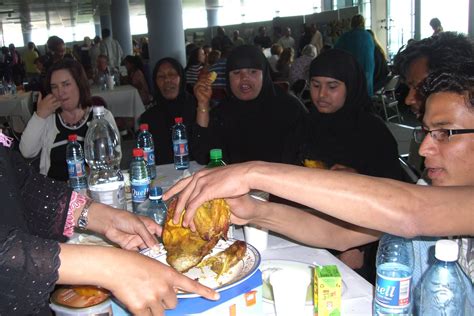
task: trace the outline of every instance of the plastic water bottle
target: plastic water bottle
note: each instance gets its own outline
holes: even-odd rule
[[[140,148],[133,148],[133,158],[130,165],[130,177],[132,197],[132,204],[133,212],[137,212],[138,205],[142,203],[147,199],[148,195],[149,187],[150,183],[150,179],[148,175],[147,167],[146,163],[144,159],[144,151]]]
[[[150,179],[155,179],[156,175],[155,159],[154,144],[153,140],[152,135],[148,130],[149,128],[148,124],[141,124],[139,128],[140,131],[137,137],[137,148],[142,148],[144,153],[144,160],[146,161],[147,165],[148,172]]]
[[[149,217],[155,220],[155,222],[162,226],[163,226],[166,220],[168,210],[166,204],[163,202],[162,197],[163,192],[161,187],[157,187],[155,186],[150,189],[149,195],[149,199],[143,203],[138,206],[137,214]]]
[[[184,126],[182,117],[175,117],[175,124],[172,129],[172,137],[174,156],[174,164],[176,169],[178,170],[189,169],[189,159],[188,142],[185,125]]]
[[[76,191],[84,191],[87,187],[87,176],[86,172],[85,163],[84,153],[80,143],[77,142],[77,134],[72,134],[68,136],[68,143],[66,147],[66,160],[68,169],[69,181],[69,187]]]
[[[376,263],[377,271],[376,286],[374,304],[374,315],[399,314],[410,314],[412,310],[412,279],[414,260],[413,246],[411,240],[393,235],[386,234],[380,239],[377,255]]]
[[[210,152],[210,161],[208,165],[207,164],[207,168],[212,168],[221,166],[225,166],[226,164],[222,159],[222,150],[220,149],[211,149]]]
[[[120,169],[121,151],[119,136],[111,125],[104,117],[105,108],[102,105],[93,107],[94,118],[90,124],[87,131],[84,145],[86,161],[90,168],[90,173],[88,178],[89,192],[93,200],[110,205],[117,208],[126,209],[126,204],[124,188],[124,178]]]
[[[449,240],[437,240],[435,248],[435,256],[437,260],[427,271],[423,278],[421,288],[420,314],[434,316],[438,315],[449,316],[460,316],[464,315],[465,298],[464,286],[462,277],[456,263],[459,253],[459,246],[455,241]]]

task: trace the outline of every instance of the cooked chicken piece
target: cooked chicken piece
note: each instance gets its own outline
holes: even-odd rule
[[[225,250],[220,252],[215,255],[208,258],[202,261],[198,266],[201,267],[210,266],[211,270],[215,272],[218,277],[226,272],[240,261],[244,257],[247,247],[245,242],[238,240]]]
[[[192,232],[189,228],[182,227],[183,213],[178,224],[173,224],[173,218],[177,200],[172,201],[169,207],[166,221],[163,230],[162,237],[164,246],[167,252],[167,259],[168,264],[180,272],[185,272],[198,264],[206,255],[210,253],[219,240],[226,237],[230,221],[230,209],[224,199],[216,199],[202,204],[198,209],[195,215],[194,220],[196,228],[196,232]]]
[[[314,168],[324,169],[328,169],[328,168],[324,162],[318,160],[314,160],[306,159],[304,161],[304,165],[305,167]]]

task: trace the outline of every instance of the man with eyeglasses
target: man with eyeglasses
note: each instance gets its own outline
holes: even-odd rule
[[[264,227],[308,245],[343,250],[377,240],[383,232],[414,239],[415,263],[413,282],[415,289],[415,304],[418,296],[421,277],[435,259],[428,250],[440,236],[466,236],[458,239],[461,248],[458,262],[462,270],[466,296],[465,315],[474,315],[473,281],[474,277],[474,249],[473,245],[474,227],[474,133],[466,132],[474,130],[474,64],[465,65],[465,73],[434,73],[429,76],[420,90],[426,98],[426,109],[423,119],[423,127],[430,136],[424,137],[419,152],[424,158],[432,186],[413,185],[393,180],[346,173],[261,162],[252,162],[202,171],[180,182],[165,194],[165,200],[180,192],[177,210],[187,209],[183,222],[190,225],[197,206],[213,198],[226,198],[232,210],[232,222],[241,225],[250,223]],[[246,195],[252,189],[262,190],[318,210],[310,213],[286,205],[257,201]],[[181,212],[176,212],[175,221],[179,218]]]

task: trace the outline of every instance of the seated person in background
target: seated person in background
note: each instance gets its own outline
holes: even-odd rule
[[[300,57],[296,58],[291,66],[288,80],[291,87],[299,80],[304,80],[304,81],[308,80],[309,76],[309,67],[312,61],[317,55],[317,51],[315,46],[308,44],[302,49],[302,53]]]
[[[232,47],[226,46],[225,45],[222,51],[221,50],[221,55],[214,65],[210,65],[208,69],[209,72],[213,71],[217,73],[217,77],[216,80],[212,83],[212,87],[225,88],[226,88],[227,84],[226,78],[226,74],[227,58],[231,51],[232,51]]]
[[[280,56],[283,51],[283,47],[281,45],[277,44],[273,44],[271,47],[270,51],[271,55],[272,56],[268,57],[268,61],[270,65],[272,73],[277,71],[276,68],[277,61],[279,60]]]
[[[367,111],[371,106],[371,100],[368,96],[364,74],[358,63],[351,54],[341,50],[335,49],[317,56],[312,62],[309,71],[311,99],[313,104],[309,110],[311,124],[309,137],[302,150],[302,160],[307,159],[321,161],[331,170],[351,172],[400,180],[402,176],[402,172],[398,159],[398,150],[397,143],[393,136],[382,120]],[[340,254],[339,258],[373,284],[375,280],[375,256],[377,244],[370,244],[359,249],[353,249]]]
[[[212,92],[209,79],[203,76],[196,84],[194,91],[198,103],[196,121],[198,126],[193,135],[194,140],[193,155],[197,162],[205,165],[209,159],[209,150],[214,147],[223,149],[224,162],[233,163],[254,160],[295,163],[297,158],[297,152],[303,133],[305,114],[303,107],[296,98],[283,91],[280,87],[273,85],[267,60],[259,48],[255,46],[243,45],[232,50],[227,61],[227,98],[210,111],[210,100]]]
[[[466,296],[465,315],[472,315],[474,310],[474,242],[474,133],[474,66],[471,62],[470,72],[461,73],[431,73],[421,89],[426,98],[426,110],[423,119],[423,130],[417,133],[421,141],[420,154],[426,157],[425,162],[433,186],[414,185],[390,179],[379,178],[345,172],[337,172],[261,162],[253,162],[204,170],[180,181],[177,185],[166,192],[163,199],[168,199],[181,191],[175,210],[186,210],[182,225],[189,226],[197,208],[205,201],[217,198],[226,198],[233,213],[230,221],[239,225],[250,223],[272,230],[300,242],[316,247],[328,247],[343,250],[377,240],[383,232],[413,239],[414,255],[413,286],[415,307],[418,302],[419,287],[424,273],[435,258],[429,249],[437,238],[428,239],[416,236],[456,236],[460,247],[458,263],[461,268]],[[286,205],[258,201],[246,195],[251,189],[262,190],[300,203],[319,211],[305,212]],[[180,218],[181,212],[175,212],[175,222]]]
[[[288,81],[289,79],[289,75],[290,71],[293,61],[294,56],[294,52],[293,48],[285,48],[281,54],[276,64],[276,73],[274,73],[273,80],[276,81]]]
[[[195,86],[194,85],[198,79],[199,74],[204,67],[206,60],[206,56],[203,49],[200,46],[191,51],[185,70],[186,76],[186,83],[191,86]]]
[[[149,131],[153,136],[155,151],[155,161],[157,165],[164,164],[173,163],[173,146],[171,138],[171,129],[174,124],[175,117],[183,117],[183,121],[187,131],[191,158],[192,158],[191,137],[196,119],[196,101],[193,96],[186,91],[186,79],[183,68],[179,62],[172,58],[163,58],[156,63],[153,73],[156,94],[154,100],[154,105],[143,113],[139,119],[140,123],[147,123],[149,126]]]
[[[159,246],[155,236],[161,234],[161,228],[153,220],[102,204],[93,202],[86,197],[74,192],[65,184],[37,174],[18,153],[8,148],[12,145],[11,140],[3,135],[0,129],[0,215],[2,219],[0,227],[0,251],[2,255],[0,266],[2,273],[0,280],[0,315],[51,315],[48,303],[52,291],[58,284],[75,285],[93,284],[109,290],[135,315],[145,313],[162,314],[164,308],[174,308],[177,302],[175,289],[180,289],[200,294],[211,299],[219,298],[215,292],[182,275],[166,265],[137,253],[138,249]],[[68,237],[72,236],[75,225],[102,235],[126,250],[110,247],[76,245],[65,243]]]
[[[96,64],[96,68],[94,69],[93,80],[94,85],[99,86],[102,84],[103,76],[112,75],[114,76],[114,81],[120,80],[119,74],[117,70],[110,67],[109,64],[109,58],[105,55],[101,54],[97,57]]]
[[[152,100],[152,98],[149,91],[147,82],[144,75],[143,68],[143,64],[141,58],[138,56],[133,56],[129,55],[124,58],[123,63],[127,70],[128,79],[130,84],[137,89],[144,105],[148,105]]]
[[[91,94],[86,75],[80,63],[71,59],[63,59],[52,66],[49,71],[46,80],[47,95],[40,95],[37,104],[37,109],[29,121],[24,131],[19,145],[21,153],[26,158],[32,158],[40,154],[40,173],[61,181],[68,181],[68,176],[65,151],[69,134],[77,134],[79,143],[84,147],[84,138],[88,128],[88,123],[93,117],[91,99]],[[105,117],[119,134],[113,115],[106,108]]]
[[[212,50],[207,56],[207,64],[209,67],[215,64],[217,61],[221,56],[221,51],[219,50]]]

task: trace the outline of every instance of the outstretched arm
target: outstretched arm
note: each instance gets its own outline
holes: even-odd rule
[[[288,165],[262,162],[251,162],[202,171],[189,178],[182,180],[165,194],[166,199],[180,192],[177,210],[187,209],[184,224],[190,222],[197,207],[206,200],[241,196],[251,189],[258,189],[310,207],[349,223],[367,228],[408,237],[420,235],[435,236],[456,235],[474,235],[474,187],[426,187],[413,185],[393,180],[348,173],[306,168]],[[175,216],[179,217],[180,212],[176,212]]]

